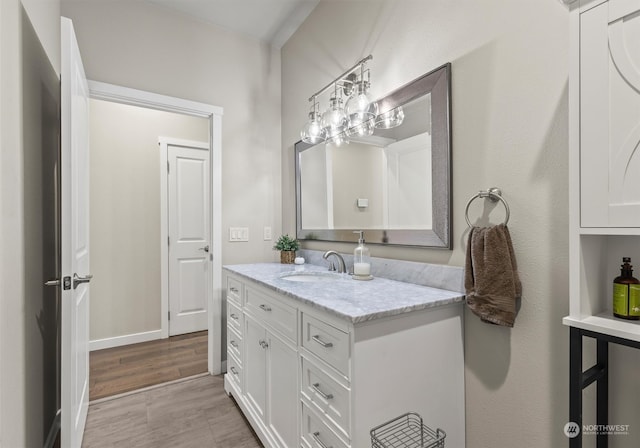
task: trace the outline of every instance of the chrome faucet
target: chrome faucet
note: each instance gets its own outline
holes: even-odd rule
[[[340,273],[346,273],[346,266],[343,257],[338,253],[332,250],[329,250],[323,254],[323,259],[327,260],[329,256],[334,255],[338,260],[338,267],[337,272]],[[329,269],[330,270],[335,270],[333,263],[331,263]]]

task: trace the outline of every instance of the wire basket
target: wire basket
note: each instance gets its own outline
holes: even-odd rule
[[[424,425],[420,415],[413,412],[409,412],[380,425],[374,428],[370,432],[371,436],[372,448],[444,448],[446,433],[439,428],[435,431]]]

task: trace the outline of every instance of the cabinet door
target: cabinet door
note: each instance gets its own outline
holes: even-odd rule
[[[268,398],[268,410],[267,414],[268,424],[273,434],[283,447],[295,447],[298,443],[298,422],[297,417],[299,410],[297,372],[297,352],[277,336],[268,333],[269,343],[267,363]]]
[[[244,366],[245,392],[248,403],[261,421],[265,421],[266,397],[266,378],[265,371],[267,347],[266,331],[259,323],[248,315],[245,315],[245,351]]]
[[[640,6],[636,0],[610,0],[582,13],[580,19],[580,162],[581,227],[640,227],[640,95]]]

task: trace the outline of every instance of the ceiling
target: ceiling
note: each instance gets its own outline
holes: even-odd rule
[[[269,43],[279,49],[291,36],[321,0],[145,0],[148,2],[180,12],[212,24],[237,32],[254,37]]]

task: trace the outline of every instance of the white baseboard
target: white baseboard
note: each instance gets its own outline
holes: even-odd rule
[[[160,329],[151,331],[107,338],[89,341],[89,350],[91,351],[127,345],[154,340],[161,339],[162,337],[162,332]]]

